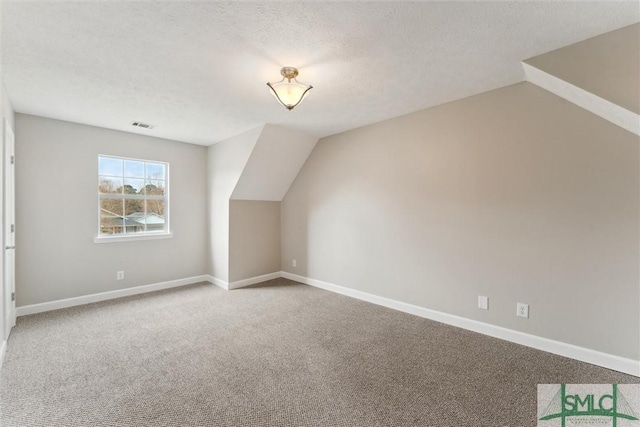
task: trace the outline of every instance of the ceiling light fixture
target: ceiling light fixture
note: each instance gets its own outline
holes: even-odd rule
[[[267,82],[267,84],[276,98],[283,106],[289,110],[291,110],[297,106],[306,96],[309,91],[313,88],[311,85],[305,85],[298,82],[295,77],[298,75],[298,70],[293,67],[283,67],[280,72],[283,77],[282,81],[271,83]]]

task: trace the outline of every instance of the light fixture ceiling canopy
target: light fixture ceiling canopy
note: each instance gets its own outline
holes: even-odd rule
[[[283,77],[282,81],[271,83],[267,83],[272,93],[283,106],[289,110],[291,110],[301,103],[313,86],[303,84],[297,81],[298,71],[295,67],[283,67],[280,72]]]

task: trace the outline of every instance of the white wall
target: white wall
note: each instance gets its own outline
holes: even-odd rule
[[[206,200],[206,147],[26,115],[18,114],[16,118],[16,156],[20,164],[16,169],[17,305],[21,306],[207,274]],[[168,239],[98,244],[92,242],[98,231],[97,157],[102,154],[164,161],[170,163],[170,224],[175,237]],[[116,281],[116,270],[125,270],[125,281]]]
[[[1,134],[0,137],[1,144],[0,145],[0,188],[4,189],[4,134],[3,125],[5,118],[13,130],[15,130],[14,117],[14,112],[4,83],[0,77],[0,95],[1,100],[0,129]],[[4,239],[4,200],[0,194],[0,240],[2,251],[0,255],[0,346],[8,338],[5,334],[4,321],[5,323],[5,313],[4,309],[6,304],[5,297],[6,293],[4,289],[4,249],[5,244]],[[2,72],[0,66],[0,76]]]
[[[237,200],[248,200],[281,201],[319,139],[304,133],[283,127],[270,124],[265,124],[257,142],[236,185],[231,198]]]
[[[6,343],[5,342],[6,339],[4,331],[5,319],[5,299],[4,280],[2,279],[4,276],[4,257],[0,255],[0,367],[3,360]],[[3,80],[2,63],[2,31],[0,31],[0,99],[2,102],[0,105],[0,120],[4,120],[5,110],[4,103],[4,99],[6,95],[6,91]],[[0,214],[0,222],[2,223],[0,226],[0,248],[4,248],[4,218]],[[0,197],[0,213],[4,213],[4,208],[3,197]],[[1,152],[4,152],[4,138],[0,137],[1,144],[0,145]],[[0,164],[0,177],[4,177],[4,170],[1,161]],[[2,21],[2,6],[0,3],[0,26]],[[0,184],[4,189],[4,182],[2,178],[0,178]],[[2,156],[0,154],[0,160],[2,160]]]
[[[634,135],[526,82],[344,133],[320,140],[282,202],[282,270],[292,273],[424,307],[636,360],[640,358],[638,313],[640,309],[640,225],[639,143]],[[530,319],[516,318],[516,302],[530,303]],[[477,310],[477,295],[490,296],[490,311]],[[291,259],[297,259],[297,268],[291,267]]]
[[[0,188],[4,189],[4,129],[3,130],[5,118],[13,130],[15,130],[14,119],[14,113],[8,92],[4,84],[2,60],[2,31],[0,31],[0,129],[1,133],[0,138]],[[5,244],[4,239],[4,202],[3,197],[0,193],[0,248],[2,248],[0,255],[0,365],[1,367],[4,346],[5,342],[8,338],[5,334],[5,303],[6,305],[5,297],[6,293],[4,287],[8,285],[4,283],[4,248]],[[0,5],[0,27],[2,24],[2,5]],[[2,195],[4,190],[1,190]]]

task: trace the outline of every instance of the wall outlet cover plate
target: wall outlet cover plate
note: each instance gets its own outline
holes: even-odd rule
[[[521,303],[517,303],[517,316],[525,318],[529,318],[529,305],[527,304]]]
[[[484,296],[478,296],[478,308],[486,310],[488,310],[488,301],[489,301],[488,297]]]

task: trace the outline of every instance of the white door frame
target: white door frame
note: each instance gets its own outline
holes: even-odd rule
[[[8,121],[4,118],[4,130],[3,134],[4,142],[4,173],[3,177],[4,185],[3,191],[4,205],[4,245],[3,249],[4,259],[4,270],[3,279],[4,285],[5,315],[5,329],[4,333],[5,339],[8,339],[11,329],[16,323],[15,284],[15,167],[15,140],[14,133]]]

